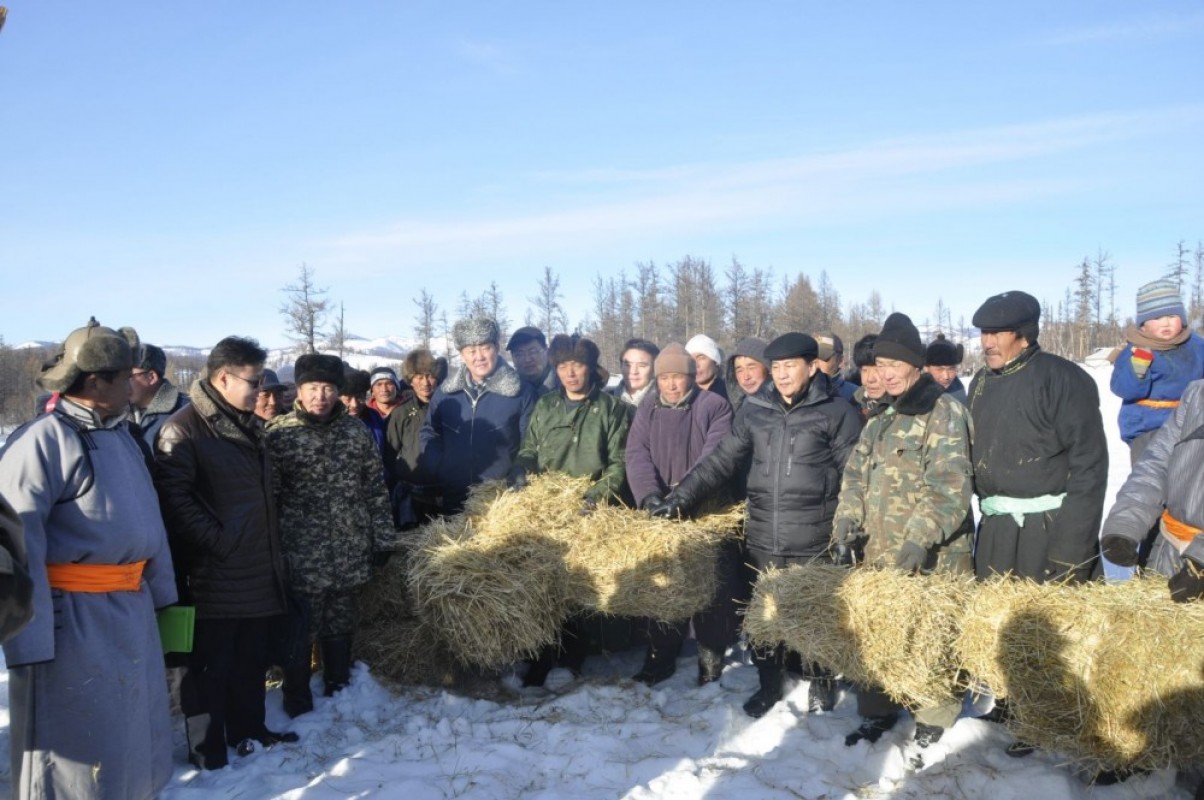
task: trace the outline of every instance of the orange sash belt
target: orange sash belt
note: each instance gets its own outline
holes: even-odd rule
[[[1180,406],[1180,401],[1176,400],[1163,400],[1143,399],[1137,401],[1136,404],[1142,406],[1157,409],[1172,409]]]
[[[1178,541],[1186,543],[1191,541],[1196,535],[1201,533],[1202,529],[1184,523],[1176,519],[1165,509],[1161,518],[1163,530],[1169,535]]]
[[[142,575],[146,560],[125,564],[103,564],[81,563],[47,564],[47,572],[50,586],[56,589],[75,592],[100,593],[119,591],[138,591],[141,586]]]

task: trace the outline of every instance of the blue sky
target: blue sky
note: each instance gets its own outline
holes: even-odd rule
[[[9,20],[0,37],[0,266],[5,300],[0,329],[6,343],[59,338],[94,314],[107,325],[134,324],[149,342],[203,346],[234,332],[282,346],[281,292],[305,261],[345,307],[348,328],[366,337],[413,333],[416,297],[425,286],[450,313],[463,289],[475,295],[496,279],[518,321],[545,265],[559,272],[573,323],[589,312],[591,279],[650,260],[663,264],[690,254],[723,269],[735,254],[746,267],[773,268],[778,276],[826,271],[847,304],[878,290],[888,305],[921,320],[933,314],[938,298],[967,320],[987,295],[1016,288],[1058,301],[1083,257],[1107,249],[1118,267],[1118,307],[1130,315],[1137,285],[1163,274],[1178,241],[1204,239],[1204,6],[1198,2],[772,3],[122,2],[8,0]]]

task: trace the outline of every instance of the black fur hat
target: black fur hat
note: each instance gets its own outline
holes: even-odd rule
[[[964,346],[950,341],[942,334],[938,334],[936,338],[927,346],[925,362],[925,366],[957,366],[961,364],[964,358]]]
[[[321,354],[306,354],[301,356],[296,360],[294,370],[294,380],[297,385],[313,382],[323,382],[332,384],[341,389],[344,382],[344,370],[342,362],[337,356]]]

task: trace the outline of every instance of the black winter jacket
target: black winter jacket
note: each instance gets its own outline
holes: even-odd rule
[[[163,425],[156,441],[156,486],[178,573],[183,571],[189,596],[180,601],[195,603],[199,618],[259,618],[284,613],[284,577],[270,461],[262,429],[253,415],[239,413],[214,396],[205,377],[194,382],[190,395],[192,403],[171,416]]]
[[[746,399],[737,413],[731,433],[687,475],[672,495],[686,508],[696,508],[707,495],[738,478],[737,471],[752,460],[747,482],[748,503],[745,530],[747,547],[774,555],[812,557],[822,555],[828,548],[844,466],[861,433],[861,423],[856,410],[843,398],[831,396],[827,379],[817,373],[801,399],[788,407],[771,384]]]

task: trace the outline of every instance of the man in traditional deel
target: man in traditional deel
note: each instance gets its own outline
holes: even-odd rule
[[[56,407],[12,434],[0,456],[0,492],[21,515],[34,589],[35,618],[27,628],[3,645],[8,666],[13,797],[19,798],[149,798],[158,795],[172,773],[169,705],[156,610],[177,601],[170,553],[143,442],[132,432],[128,420],[131,371],[140,358],[137,333],[103,327],[94,321],[72,332],[38,380],[44,390],[62,393]]]

